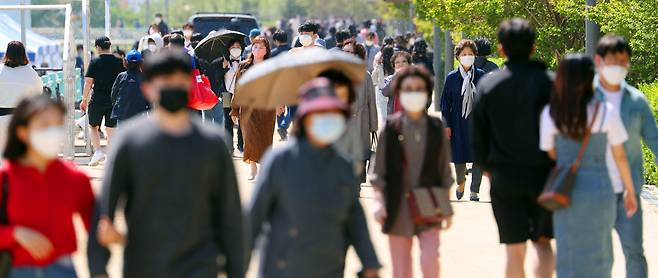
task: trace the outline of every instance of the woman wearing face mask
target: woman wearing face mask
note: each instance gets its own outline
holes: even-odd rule
[[[235,87],[237,83],[237,73],[241,60],[240,60],[244,47],[240,41],[236,40],[229,43],[229,58],[223,57],[216,63],[221,63],[221,66],[216,66],[214,61],[210,68],[217,68],[219,72],[215,75],[218,77],[218,84],[217,89],[213,88],[214,92],[219,92],[219,97],[222,98],[222,102],[224,117],[224,126],[226,133],[225,140],[226,138],[229,149],[232,154],[234,150],[233,143],[233,133],[235,123],[230,115],[231,109],[231,103],[232,97],[235,91]],[[243,141],[242,132],[238,129],[238,149],[241,153],[243,150]],[[212,74],[208,76],[216,76]]]
[[[257,165],[265,151],[272,145],[276,115],[274,110],[260,110],[232,105],[231,113],[230,114],[234,122],[238,122],[244,138],[244,146],[243,161],[250,164],[251,170],[249,180],[255,180],[258,168]],[[240,64],[235,80],[239,81],[241,75],[254,65],[262,62],[270,57],[270,45],[267,39],[263,36],[258,36],[252,40],[252,50],[247,59]]]
[[[190,23],[185,23],[187,24],[183,25],[183,35],[185,39],[185,47],[188,48],[190,47],[194,33],[194,26]]]
[[[344,133],[349,112],[348,106],[336,97],[333,87],[327,78],[316,78],[301,88],[300,102],[295,117],[296,137],[283,147],[271,150],[266,156],[253,199],[248,207],[251,224],[250,250],[261,233],[264,223],[269,224],[269,231],[266,235],[267,247],[261,255],[260,276],[265,277],[342,277],[344,273],[346,251],[350,245],[354,247],[363,265],[363,277],[377,277],[377,270],[380,266],[370,239],[365,217],[358,198],[357,187],[358,182],[353,173],[351,163],[331,147]]]
[[[76,277],[71,255],[77,250],[77,241],[73,221],[74,214],[79,214],[88,230],[94,203],[94,197],[89,180],[86,176],[67,163],[56,159],[65,136],[63,124],[65,111],[62,105],[44,96],[36,96],[24,100],[17,106],[8,131],[9,140],[3,156],[8,162],[0,171],[0,183],[2,195],[0,199],[7,214],[8,224],[0,224],[0,249],[11,252],[13,268],[9,277],[15,278],[30,277]]]
[[[421,253],[420,260],[423,278],[439,277],[439,231],[442,225],[448,229],[451,224],[451,216],[429,224],[416,224],[412,218],[410,198],[408,192],[419,187],[438,187],[449,189],[454,183],[450,166],[450,147],[441,120],[427,115],[426,108],[433,85],[432,78],[423,67],[413,66],[399,72],[394,83],[394,94],[399,97],[403,111],[390,116],[383,131],[379,135],[379,142],[374,158],[374,167],[371,167],[370,180],[375,189],[375,219],[383,226],[383,232],[389,235],[389,246],[392,260],[393,278],[413,278],[411,249],[414,236],[418,237]]]
[[[470,116],[475,103],[476,93],[476,85],[485,72],[479,69],[474,66],[475,58],[477,54],[477,48],[475,44],[472,40],[462,40],[455,46],[454,53],[460,64],[459,68],[449,73],[446,79],[444,89],[441,98],[441,110],[447,126],[446,131],[451,143],[452,151],[452,160],[455,165],[458,187],[456,191],[456,196],[459,201],[464,195],[466,179],[466,163],[474,163],[474,154],[471,146],[471,131]],[[474,164],[471,171],[472,177],[470,189],[470,201],[479,201],[479,192],[482,175],[482,171],[478,165]]]
[[[392,87],[394,78],[396,78],[397,73],[406,68],[412,65],[412,56],[408,52],[404,51],[395,52],[391,58],[391,62],[394,67],[394,73],[385,78],[384,82],[384,86],[382,88],[382,93],[384,96],[389,98],[387,110],[387,114],[391,114],[402,110],[397,96],[393,96],[393,91]]]

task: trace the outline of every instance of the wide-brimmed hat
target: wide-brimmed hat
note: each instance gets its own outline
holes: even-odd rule
[[[316,78],[306,83],[300,88],[300,92],[298,109],[295,115],[295,119],[300,119],[311,113],[324,111],[339,110],[347,117],[349,114],[349,106],[338,98],[334,89],[329,79],[325,78]]]

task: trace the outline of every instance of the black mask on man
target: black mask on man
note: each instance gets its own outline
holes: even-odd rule
[[[181,88],[171,87],[173,88],[164,88],[160,90],[160,98],[159,105],[164,109],[172,113],[177,112],[186,107],[188,103],[188,90]]]

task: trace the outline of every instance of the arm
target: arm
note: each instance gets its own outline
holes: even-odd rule
[[[636,193],[634,187],[631,173],[630,168],[624,148],[622,144],[612,145],[612,151],[616,164],[618,168],[623,182],[625,187],[624,206],[626,210],[627,217],[630,218],[634,215],[637,210],[637,206]]]
[[[481,95],[475,106],[472,114],[473,124],[472,133],[473,131],[473,145],[475,156],[475,163],[481,165],[484,170],[487,171],[491,170],[491,165],[489,165],[487,160],[490,150],[490,141],[491,127],[488,119],[487,110],[487,95]]]
[[[379,269],[381,266],[379,262],[369,235],[369,232],[366,219],[361,205],[359,199],[358,194],[354,194],[353,205],[350,212],[350,217],[347,224],[347,237],[350,243],[354,248],[362,263],[364,269],[368,270]]]
[[[122,83],[123,79],[124,81],[123,74],[119,74],[121,75],[118,75],[113,84],[111,91],[111,102],[114,106],[115,105],[119,96],[120,90],[122,86],[121,86],[123,82]]]
[[[15,245],[16,241],[14,235],[14,231],[16,227],[15,225],[7,224],[0,224],[0,248],[5,249],[9,249]],[[1,189],[3,185],[4,179],[8,179],[7,174],[8,176],[7,170],[0,172],[0,195],[4,193]]]
[[[276,172],[275,165],[276,167],[276,159],[271,151],[265,155],[253,196],[247,210],[250,229],[250,236],[248,240],[247,256],[250,255],[255,245],[256,240],[261,233],[263,224],[269,221],[270,214],[274,209],[277,191],[275,188],[275,180],[274,175]]]
[[[652,111],[650,107],[646,102],[645,108],[643,120],[643,124],[641,133],[643,141],[654,154],[655,163],[658,164],[658,127],[656,124],[656,120]]]
[[[87,245],[87,257],[89,273],[89,277],[107,277],[108,275],[106,268],[111,255],[110,251],[99,243],[97,236],[101,213],[100,210],[100,204],[97,202],[93,208],[93,212],[90,223],[89,234]]]
[[[87,101],[90,99],[91,95],[92,88],[94,80],[94,79],[89,77],[85,77],[85,81],[83,93],[83,101]]]
[[[452,109],[452,97],[449,93],[448,88],[448,86],[444,86],[441,97],[440,106],[442,115],[444,120],[446,124],[446,128],[452,128],[452,125],[449,119],[449,114],[451,113]],[[447,77],[444,83],[445,84],[447,85]],[[448,134],[448,138],[450,138],[450,134]]]
[[[226,257],[226,275],[231,278],[236,277],[243,277],[248,265],[246,264],[244,227],[242,210],[235,170],[231,156],[223,146],[220,159],[223,159],[222,169],[218,169],[220,177],[214,191],[213,202],[215,214],[215,238],[218,245]]]
[[[101,216],[106,216],[113,220],[119,199],[126,194],[131,186],[131,178],[130,180],[132,166],[129,156],[129,149],[126,143],[125,136],[119,135],[115,142],[114,147],[108,157],[108,163],[106,164],[105,179],[102,185],[101,202]],[[131,196],[125,196],[127,199]]]
[[[378,118],[377,111],[376,94],[374,86],[370,77],[366,76],[365,84],[366,88],[367,102],[369,114],[369,123],[370,127],[369,132],[376,132],[378,129]]]

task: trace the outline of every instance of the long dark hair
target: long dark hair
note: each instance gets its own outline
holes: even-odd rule
[[[594,96],[593,79],[595,74],[593,61],[590,57],[580,54],[572,54],[567,56],[560,61],[554,86],[554,91],[550,99],[550,115],[561,134],[571,139],[580,140],[584,135],[586,131],[588,122],[587,117],[587,106]]]
[[[22,100],[15,109],[13,114],[7,131],[1,131],[4,132],[8,132],[8,138],[6,147],[3,154],[4,158],[11,161],[15,161],[23,157],[26,153],[28,149],[26,143],[19,139],[17,131],[19,127],[27,127],[32,119],[37,115],[49,109],[54,108],[61,112],[63,116],[66,110],[62,103],[43,95],[39,95]]]
[[[252,48],[254,44],[263,44],[266,48],[267,51],[264,57],[264,59],[266,59],[270,58],[271,54],[271,47],[269,42],[268,39],[263,36],[256,36],[252,41]],[[243,73],[254,64],[254,56],[252,51],[247,59],[240,63],[240,67],[239,67],[237,79],[239,79],[242,74]]]
[[[391,61],[391,59],[395,51],[393,46],[388,45],[383,48],[382,49],[382,60],[384,72],[387,77],[395,72],[393,64]]]
[[[2,61],[2,63],[6,66],[13,68],[26,65],[29,63],[28,57],[27,57],[25,48],[22,42],[18,41],[12,41],[8,43],[6,51]]]

